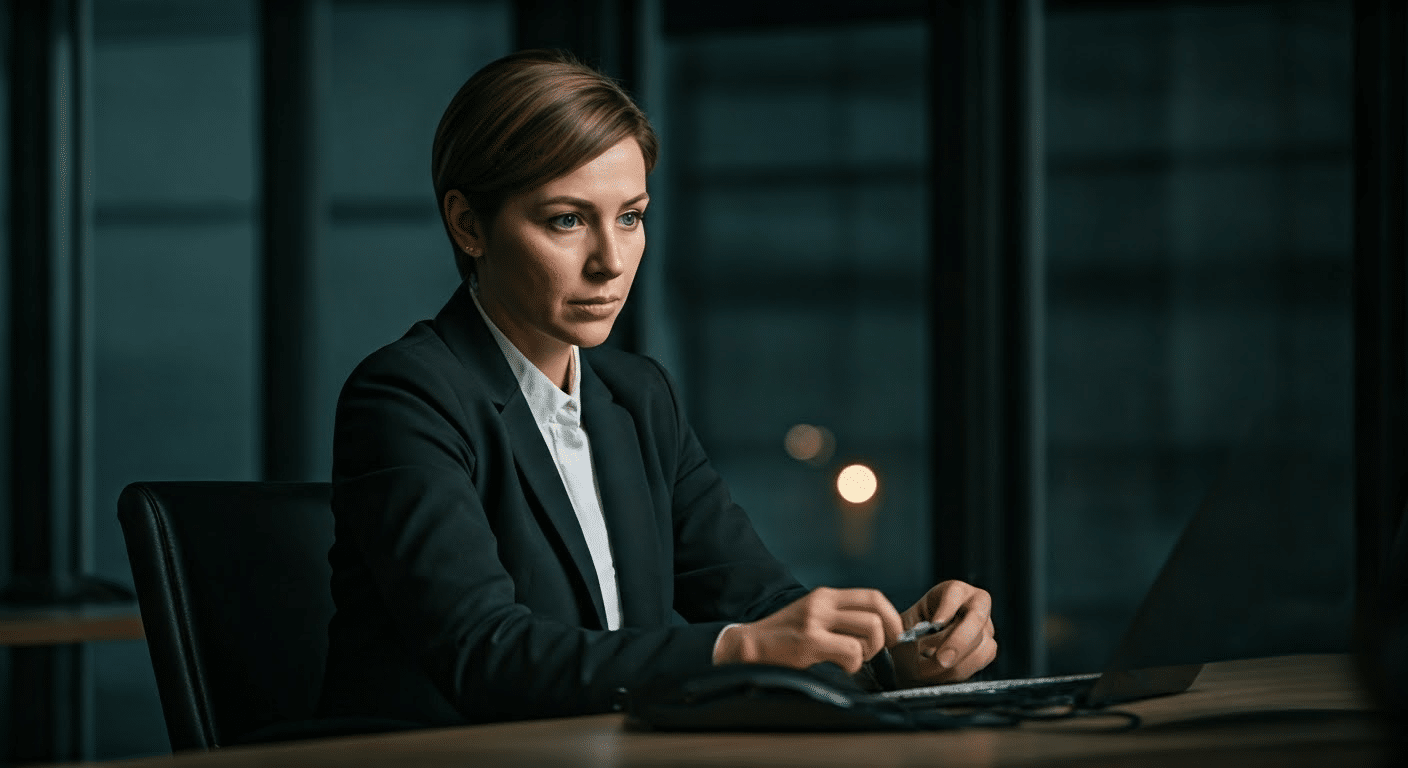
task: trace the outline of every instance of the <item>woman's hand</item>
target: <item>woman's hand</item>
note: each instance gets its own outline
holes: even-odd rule
[[[963,681],[988,665],[996,656],[995,630],[990,618],[991,598],[987,591],[959,581],[947,581],[934,586],[917,602],[902,614],[903,626],[908,628],[922,621],[952,623],[940,632],[922,637],[913,643],[892,649],[897,675],[902,684],[932,684]]]
[[[836,589],[821,587],[773,614],[756,622],[731,626],[720,635],[715,652],[714,663],[761,663],[802,669],[821,662],[833,662],[851,674],[857,673],[863,663],[888,645],[893,645],[902,629],[902,619],[894,607],[879,591],[868,589]]]

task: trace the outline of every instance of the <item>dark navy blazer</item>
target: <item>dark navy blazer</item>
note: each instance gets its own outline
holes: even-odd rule
[[[404,337],[368,357],[347,380],[337,405],[332,492],[337,535],[329,556],[336,613],[331,623],[321,710],[325,716],[366,716],[440,724],[608,712],[619,689],[635,687],[662,673],[683,674],[709,667],[715,638],[727,622],[760,619],[806,593],[785,568],[768,552],[708,461],[662,368],[651,359],[610,349],[584,350],[581,381],[584,427],[589,436],[622,602],[622,627],[607,632],[599,584],[581,529],[546,445],[505,358],[462,285],[434,320],[417,323]]]

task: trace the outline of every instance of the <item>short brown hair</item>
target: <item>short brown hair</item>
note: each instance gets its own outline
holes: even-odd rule
[[[508,197],[529,191],[575,170],[626,138],[637,139],[649,174],[658,155],[658,141],[645,115],[616,82],[575,59],[569,52],[554,50],[527,50],[498,59],[478,71],[460,88],[444,112],[436,131],[432,151],[432,177],[439,211],[448,235],[452,233],[444,208],[445,195],[458,189],[486,230]],[[473,272],[475,261],[455,248],[456,265],[463,280]]]

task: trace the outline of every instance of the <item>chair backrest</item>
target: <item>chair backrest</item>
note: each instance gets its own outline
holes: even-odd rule
[[[333,611],[327,553],[334,537],[328,483],[224,482],[146,482],[130,484],[119,497],[119,513],[172,749],[205,749],[230,744],[255,731],[278,723],[312,718],[317,703],[327,648],[327,627]]]

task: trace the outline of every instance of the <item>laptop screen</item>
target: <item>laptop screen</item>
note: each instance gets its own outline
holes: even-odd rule
[[[1325,452],[1314,450],[1306,432],[1325,426],[1283,413],[1265,415],[1254,423],[1248,439],[1232,450],[1221,472],[1178,539],[1107,666],[1107,672],[1286,654],[1349,651],[1352,625],[1352,499],[1340,498],[1336,490],[1348,485],[1340,474],[1353,471],[1349,465],[1326,465]]]

